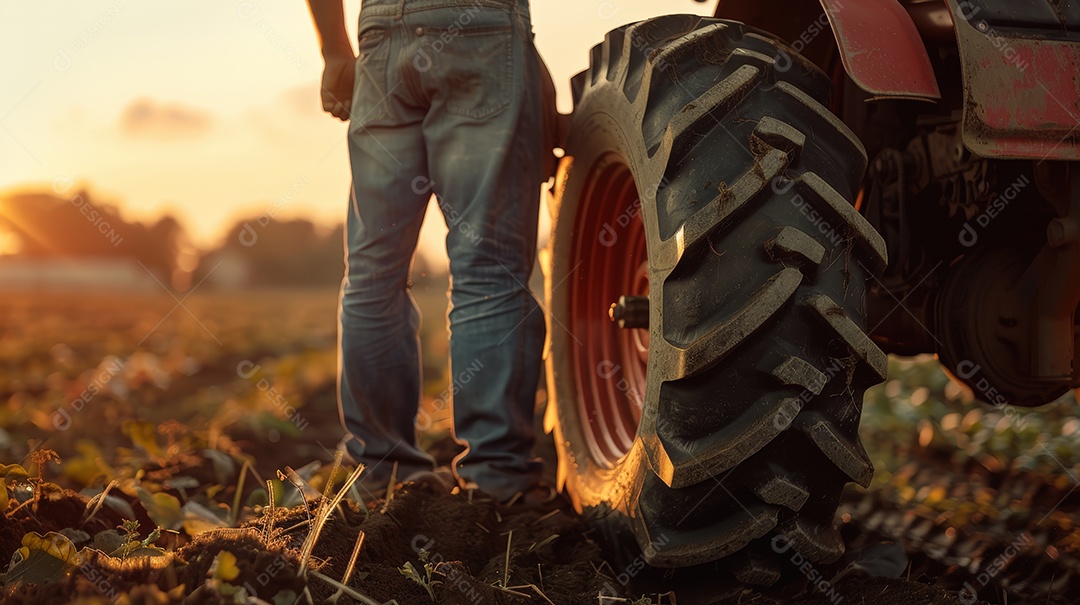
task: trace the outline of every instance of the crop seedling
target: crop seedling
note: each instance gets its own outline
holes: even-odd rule
[[[424,549],[420,549],[419,554],[420,561],[423,563],[423,574],[413,565],[411,561],[407,561],[399,570],[402,575],[422,586],[428,593],[433,603],[436,599],[434,589],[435,585],[441,584],[441,581],[432,579],[432,576],[435,571],[436,565],[430,561],[430,554]]]

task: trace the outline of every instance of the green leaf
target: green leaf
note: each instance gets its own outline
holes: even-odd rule
[[[169,529],[176,529],[180,527],[184,517],[179,500],[170,494],[163,492],[152,494],[139,487],[137,491],[140,501],[153,521],[159,526]]]
[[[215,558],[211,566],[210,572],[212,577],[229,582],[236,579],[240,574],[240,570],[237,564],[237,558],[234,554],[227,550],[221,550]]]
[[[134,445],[142,449],[153,457],[161,457],[161,450],[157,440],[157,426],[151,423],[132,420],[127,420],[122,423],[122,432],[129,437]]]
[[[193,536],[199,533],[210,530],[219,528],[228,527],[227,523],[211,509],[194,501],[189,501],[183,506],[181,511],[182,517],[181,523],[183,528],[188,534]]]
[[[8,584],[15,584],[23,582],[34,584],[41,584],[53,582],[63,577],[66,563],[42,550],[32,550],[27,554],[21,556],[22,548],[13,555],[12,564],[3,576],[3,583]]]
[[[3,576],[4,583],[13,583],[26,582],[36,584],[48,583],[63,578],[65,567],[79,565],[80,558],[75,547],[67,537],[55,532],[50,532],[43,536],[34,532],[29,532],[22,537],[22,546],[13,554],[8,570]]]
[[[272,597],[272,602],[276,605],[291,605],[297,601],[298,595],[294,592],[290,590],[284,590],[279,592]]]
[[[19,464],[8,464],[6,465],[0,464],[0,478],[7,480],[26,480],[29,476],[24,467]]]
[[[155,527],[155,529],[140,543],[142,547],[147,547],[157,541],[160,537],[160,527]]]
[[[257,488],[250,493],[245,501],[245,507],[265,506],[269,504],[269,496],[265,488]]]
[[[122,547],[125,542],[125,536],[115,529],[108,529],[97,533],[94,537],[92,547],[104,553],[113,553]]]

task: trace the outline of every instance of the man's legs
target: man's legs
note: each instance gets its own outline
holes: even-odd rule
[[[431,193],[427,178],[426,154],[420,118],[412,115],[394,92],[401,77],[388,59],[401,41],[397,35],[390,36],[392,21],[379,17],[374,31],[361,15],[361,29],[376,33],[361,33],[361,48],[368,51],[358,65],[357,90],[348,140],[353,181],[346,227],[347,268],[341,291],[339,377],[340,410],[344,426],[355,439],[348,441],[349,453],[368,468],[363,478],[366,485],[385,485],[396,461],[399,465],[398,478],[403,478],[416,471],[433,469],[432,459],[415,445],[415,421],[420,397],[419,312],[408,288],[408,275],[425,209]],[[379,33],[385,24],[386,38]]]
[[[468,7],[423,12],[425,22],[412,23],[406,14],[406,32],[425,26],[447,31],[467,18],[467,26],[440,45],[441,36],[430,35],[430,67],[421,73],[421,80],[432,101],[424,126],[433,184],[449,228],[447,246],[451,269],[451,368],[455,436],[469,447],[455,462],[455,473],[502,500],[538,482],[542,465],[532,458],[534,406],[545,330],[544,318],[527,286],[534,261],[541,175],[540,148],[540,90],[526,10]]]

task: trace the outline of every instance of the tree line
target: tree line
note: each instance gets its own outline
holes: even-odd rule
[[[182,282],[197,283],[217,266],[227,262],[241,265],[245,276],[243,286],[317,286],[338,284],[344,271],[342,225],[327,230],[305,219],[274,220],[258,217],[239,221],[231,227],[219,245],[209,250],[195,250],[183,225],[174,216],[166,215],[150,223],[125,220],[116,206],[96,199],[86,190],[69,195],[38,192],[16,193],[0,199],[0,235],[5,232],[17,242],[10,258],[29,259],[74,258],[119,258],[136,260],[167,284],[179,273],[190,273]]]

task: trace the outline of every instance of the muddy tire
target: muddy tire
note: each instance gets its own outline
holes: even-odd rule
[[[833,519],[842,488],[849,480],[867,486],[874,471],[857,435],[864,389],[885,379],[888,358],[865,335],[864,296],[867,276],[885,267],[884,241],[852,207],[867,159],[860,143],[826,108],[831,88],[827,76],[769,35],[734,22],[675,14],[614,29],[592,52],[590,69],[574,77],[575,109],[565,156],[556,181],[551,242],[544,257],[550,340],[546,358],[549,400],[544,426],[554,433],[559,455],[559,482],[580,511],[592,513],[604,536],[632,535],[646,562],[658,568],[684,567],[719,560],[741,580],[768,585],[781,576],[776,551],[790,547],[815,563],[836,560],[844,550]],[[622,297],[625,304],[614,309],[626,327],[609,320],[609,307]]]

